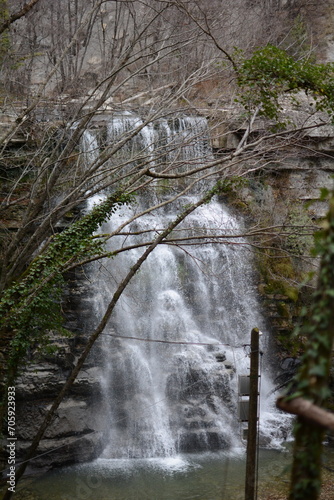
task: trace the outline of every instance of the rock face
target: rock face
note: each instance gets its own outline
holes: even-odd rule
[[[289,233],[284,242],[284,247],[287,252],[286,258],[279,260],[269,259],[259,263],[262,279],[260,289],[280,345],[289,350],[291,346],[284,343],[289,337],[298,319],[302,300],[307,306],[308,296],[307,289],[300,295],[300,285],[310,271],[317,271],[317,260],[310,257],[310,251],[314,244],[312,233],[320,227],[322,218],[327,214],[328,202],[321,198],[321,188],[333,189],[334,162],[332,158],[334,150],[334,129],[310,134],[304,138],[305,149],[296,150],[292,155],[285,155],[268,168],[261,180],[254,180],[244,192],[246,198],[252,199],[251,204],[255,201],[261,212],[255,210],[260,220],[266,218],[271,225],[284,225]],[[304,227],[303,231],[295,234],[289,227]]]
[[[95,367],[88,367],[82,371],[69,395],[65,398],[56,412],[51,424],[47,429],[39,447],[36,458],[30,462],[32,467],[47,467],[92,460],[101,452],[104,427],[101,418],[103,402],[99,390],[99,369]],[[53,401],[66,380],[66,371],[50,361],[42,361],[29,365],[24,374],[18,380],[16,386],[16,430],[17,444],[16,449],[18,461],[22,459]]]
[[[168,377],[167,384],[167,394],[170,404],[174,407],[173,414],[175,418],[174,427],[178,429],[179,439],[178,447],[180,452],[195,452],[211,450],[221,450],[230,446],[228,437],[222,433],[222,429],[217,427],[217,420],[215,416],[222,400],[232,413],[236,414],[236,407],[233,397],[230,382],[235,372],[226,361],[223,352],[216,355],[217,362],[216,367],[210,371],[209,376],[201,366],[191,368],[184,374],[182,360],[175,368],[175,372]]]
[[[334,168],[334,127],[329,125],[317,127],[324,118],[320,114],[311,118],[309,123],[316,127],[305,132],[293,148],[289,147],[272,156],[269,153],[267,164],[257,173],[250,174],[245,185],[232,190],[227,195],[232,205],[244,212],[251,225],[286,227],[286,236],[267,239],[266,243],[258,241],[258,245],[268,248],[259,252],[258,267],[260,274],[259,290],[279,347],[287,356],[294,346],[288,340],[299,318],[302,304],[307,305],[309,290],[304,289],[300,294],[300,285],[311,271],[317,271],[317,261],[309,256],[314,243],[312,235],[319,228],[328,208],[328,202],[321,197],[322,188],[332,189],[334,184],[333,178]],[[225,119],[212,115],[212,120],[224,124],[216,126],[213,140],[213,146],[217,155],[229,153],[245,131],[245,124],[239,121],[234,109],[221,109],[221,114]],[[309,116],[309,100],[301,95],[302,108],[299,112],[287,107],[282,111],[297,125],[302,126],[303,121]],[[263,119],[255,122],[254,134],[265,132],[269,128]],[[284,255],[275,252],[279,248],[283,248]]]
[[[39,446],[36,458],[31,461],[31,467],[44,467],[57,466],[72,463],[89,461],[97,457],[102,451],[104,424],[101,418],[103,411],[103,402],[99,389],[99,368],[91,367],[83,370],[70,393],[63,401],[58,409]],[[16,386],[16,430],[17,444],[16,449],[18,461],[23,459],[30,444],[59,390],[66,381],[64,372],[56,367],[52,363],[42,362],[31,365],[19,380]]]
[[[100,414],[99,407],[101,403],[92,401],[92,396],[87,394],[85,400],[69,397],[65,399],[58,409],[52,423],[47,430],[39,448],[37,456],[30,464],[34,467],[39,467],[63,465],[68,463],[89,461],[96,457],[101,450],[101,445],[103,434],[103,427],[98,418]],[[23,458],[25,452],[29,447],[31,436],[35,435],[44,416],[52,403],[52,399],[38,399],[19,404],[17,415],[18,458]]]
[[[76,333],[69,339],[54,335],[53,343],[57,348],[56,354],[32,358],[15,384],[16,394],[16,452],[17,462],[23,459],[30,444],[51,405],[66,381],[75,361],[85,344],[90,323],[87,320],[85,307],[89,283],[84,275],[78,272],[69,277],[69,281],[72,285],[64,298],[64,305],[68,322],[64,325]],[[104,414],[100,387],[101,371],[95,358],[98,354],[98,345],[96,350],[90,355],[72,387],[59,407],[39,446],[36,456],[30,463],[30,468],[56,466],[73,463],[90,461],[98,456],[102,451],[105,424],[100,416]]]

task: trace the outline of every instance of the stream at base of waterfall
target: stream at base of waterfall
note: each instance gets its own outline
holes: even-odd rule
[[[244,449],[236,449],[232,452],[222,452],[180,455],[168,458],[142,459],[98,459],[91,463],[65,467],[50,472],[38,478],[27,478],[19,485],[16,500],[96,500],[164,500],[244,500],[245,458]],[[259,469],[258,499],[265,500],[270,496],[287,499],[287,491],[289,484],[289,468],[291,464],[291,453],[286,451],[260,449],[258,471]],[[334,454],[328,450],[326,457],[326,464],[334,468]]]

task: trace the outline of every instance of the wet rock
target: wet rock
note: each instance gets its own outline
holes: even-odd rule
[[[27,367],[23,376],[19,377],[16,384],[16,394],[19,399],[29,400],[39,398],[51,397],[57,394],[65,383],[69,371],[65,370],[57,364],[45,361],[38,364],[32,364]],[[72,391],[76,394],[83,394],[87,395],[96,393],[100,391],[100,383],[99,379],[101,371],[96,367],[92,367],[87,369],[82,369],[72,387]]]
[[[76,400],[71,397],[62,402],[58,409],[52,422],[45,432],[45,438],[55,439],[59,437],[82,433],[86,433],[98,430],[102,430],[102,422],[99,416],[99,405],[80,400]],[[37,431],[52,403],[46,400],[28,402],[25,406],[19,404],[17,412],[17,435],[20,439],[29,440]]]
[[[217,362],[221,362],[220,363],[225,361],[226,360],[226,356],[225,353],[218,353],[220,354],[216,354],[216,358]]]
[[[179,452],[191,453],[204,451],[208,450],[208,443],[206,437],[206,433],[202,432],[195,431],[193,432],[186,432],[182,433],[179,439]]]
[[[227,449],[229,446],[229,444],[225,438],[218,432],[220,431],[212,431],[207,433],[208,442],[209,446],[209,449],[213,451],[217,451],[223,449]]]
[[[182,433],[179,438],[179,451],[188,453],[201,452],[210,450],[211,451],[216,451],[228,448],[229,444],[224,436],[217,430],[212,430],[208,432],[198,431],[190,431]]]
[[[37,456],[30,462],[33,467],[51,467],[69,464],[73,463],[90,461],[97,457],[102,452],[103,446],[103,433],[95,431],[81,436],[70,436],[59,439],[43,439],[39,447]],[[23,458],[30,445],[30,441],[25,441],[21,440],[17,446],[17,455],[18,459]]]
[[[44,362],[39,364],[30,364],[25,370],[24,376],[19,377],[16,384],[16,395],[18,399],[24,399],[26,400],[51,396],[58,393],[65,381],[65,374],[59,366],[48,362]]]
[[[99,394],[101,390],[101,382],[100,384],[102,370],[98,367],[95,366],[82,370],[78,375],[71,389],[71,393],[84,395]]]
[[[197,417],[205,417],[207,413],[205,409],[202,407],[198,406],[194,407],[190,406],[187,406],[183,407],[183,410],[185,417],[190,417],[188,418]]]

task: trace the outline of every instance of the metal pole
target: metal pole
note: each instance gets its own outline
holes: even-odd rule
[[[253,328],[251,332],[251,345],[250,368],[250,379],[249,402],[249,412],[248,427],[247,446],[246,469],[245,494],[245,500],[256,500],[256,481],[257,459],[257,433],[258,411],[258,397],[259,375],[259,328]]]

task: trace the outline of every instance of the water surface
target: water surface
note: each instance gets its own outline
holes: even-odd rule
[[[217,453],[182,455],[165,459],[99,459],[89,464],[77,465],[59,469],[21,484],[19,489],[21,493],[16,498],[36,500],[92,500],[97,498],[103,500],[244,500],[245,457],[244,450],[238,450],[232,455]],[[261,450],[259,460],[259,491],[264,483],[267,489],[272,484],[273,491],[281,483],[288,481],[287,473],[292,453],[273,450]]]

